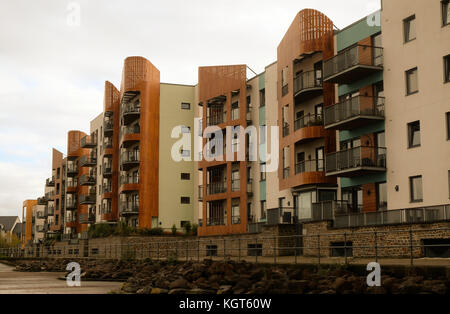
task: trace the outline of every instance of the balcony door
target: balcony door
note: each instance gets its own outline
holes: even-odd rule
[[[314,189],[314,191],[302,192],[295,196],[296,200],[295,202],[297,207],[298,218],[301,220],[304,219],[308,219],[312,218],[312,203],[316,201],[316,197],[317,193]]]
[[[322,61],[321,61],[314,64],[314,72],[315,82],[315,86],[321,86],[322,82]]]
[[[349,213],[358,213],[362,212],[363,200],[363,193],[362,188],[358,186],[359,187],[354,187],[350,188],[342,189],[342,200],[347,202],[348,206],[347,208]]]
[[[316,148],[316,171],[320,172],[323,171],[324,171],[324,147],[318,147],[320,148]]]

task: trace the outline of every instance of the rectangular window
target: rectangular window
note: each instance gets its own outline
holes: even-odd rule
[[[416,68],[414,68],[407,71],[406,72],[406,91],[407,95],[410,95],[418,92],[418,69]]]
[[[181,173],[181,180],[190,180],[190,173]]]
[[[190,197],[181,197],[181,204],[190,204]]]
[[[282,96],[285,96],[288,92],[289,91],[288,84],[288,67],[285,67],[282,71]]]
[[[264,107],[265,105],[265,89],[263,89],[259,92],[260,94],[260,107]]]
[[[386,182],[382,183],[378,183],[377,186],[377,194],[378,210],[381,211],[386,211],[387,209],[387,186]]]
[[[410,182],[410,196],[411,202],[423,202],[423,198],[422,181],[422,176],[414,176],[416,177],[411,177],[409,178]]]
[[[181,109],[186,110],[190,110],[190,103],[181,103]]]
[[[450,140],[450,112],[447,112],[446,115],[447,131],[447,140]]]
[[[266,181],[266,163],[262,163],[261,165],[260,163],[260,181]]]
[[[239,224],[241,223],[240,210],[240,199],[237,198],[232,200],[232,224]]]
[[[450,9],[449,0],[444,0],[441,2],[442,6],[442,20],[443,26],[445,26],[450,25]]]
[[[448,55],[444,57],[444,82],[446,83],[450,82],[450,55]]]
[[[406,43],[416,39],[416,19],[415,15],[409,17],[403,21],[404,27],[404,42]]]
[[[410,148],[419,147],[421,144],[420,125],[420,121],[414,121],[416,122],[409,123],[408,126],[408,147]]]
[[[267,204],[265,200],[264,200],[260,202],[261,206],[261,217],[260,219],[261,221],[266,220],[267,206]]]

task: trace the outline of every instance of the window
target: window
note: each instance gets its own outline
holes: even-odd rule
[[[265,105],[265,89],[263,89],[259,92],[260,94],[260,107],[264,107]]]
[[[266,181],[266,163],[261,163],[260,166],[260,181]]]
[[[446,83],[450,82],[450,55],[448,55],[444,57],[444,82]]]
[[[420,126],[420,121],[414,121],[416,122],[409,123],[408,126],[408,147],[411,148],[418,147],[421,145]]]
[[[377,196],[378,210],[381,211],[386,211],[387,209],[387,186],[386,182],[382,183],[378,183],[377,186]]]
[[[410,196],[411,202],[422,202],[423,200],[422,181],[422,176],[417,176],[413,177],[410,177]]]
[[[450,112],[447,112],[446,114],[447,132],[447,140],[450,140]]]
[[[413,16],[412,16],[408,18],[403,21],[404,27],[404,42],[406,43],[416,39],[416,18],[414,14]]]
[[[186,110],[190,110],[190,103],[181,103],[181,109]]]
[[[442,20],[443,26],[445,26],[450,25],[450,9],[449,0],[444,0],[440,3],[442,3]]]
[[[282,76],[282,96],[285,96],[288,92],[288,67],[284,67],[286,68],[283,68],[281,76]]]
[[[218,254],[218,249],[217,245],[206,245],[206,256],[217,256]]]
[[[406,71],[406,81],[407,95],[410,95],[418,92],[418,70],[419,69],[416,68]]]
[[[262,200],[264,201],[261,201],[261,216],[260,220],[264,220],[266,219],[267,205],[266,200]],[[450,170],[449,172],[449,179],[450,177]]]
[[[190,204],[190,197],[181,197],[181,204]]]
[[[181,173],[181,180],[190,180],[190,173]]]
[[[238,198],[234,199],[232,199],[232,209],[231,207],[232,213],[232,224],[239,224],[241,223],[240,210],[240,199]]]

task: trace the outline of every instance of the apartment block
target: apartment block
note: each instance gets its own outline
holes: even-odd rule
[[[448,1],[398,1],[383,1],[383,9],[342,29],[337,29],[331,20],[319,11],[306,9],[298,13],[278,45],[276,61],[266,67],[262,73],[254,74],[245,64],[233,65],[203,66],[198,68],[198,84],[194,86],[160,83],[160,71],[144,57],[128,57],[124,62],[120,89],[105,81],[103,110],[90,124],[89,134],[79,131],[69,131],[67,156],[53,150],[52,178],[48,179],[44,199],[23,202],[27,223],[38,206],[46,206],[46,223],[52,232],[58,232],[62,226],[67,237],[75,237],[86,233],[90,225],[98,223],[116,224],[120,221],[137,228],[182,228],[188,223],[199,223],[198,236],[207,236],[258,233],[264,225],[290,224],[298,226],[299,235],[304,222],[331,220],[344,227],[410,221],[398,209],[412,209],[415,219],[449,220],[446,213],[450,196],[450,14]],[[34,228],[26,223],[25,240],[31,240]]]

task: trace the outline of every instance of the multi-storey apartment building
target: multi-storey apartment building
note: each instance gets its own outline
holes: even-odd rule
[[[60,212],[56,204],[50,223],[55,226],[65,217],[65,233],[76,235],[83,232],[93,223],[116,223],[120,221],[139,228],[181,228],[188,222],[199,222],[199,236],[257,232],[261,224],[301,224],[302,220],[333,219],[334,215],[366,214],[406,208],[447,205],[450,194],[449,140],[450,136],[450,32],[449,1],[436,1],[429,5],[416,1],[383,2],[383,9],[338,31],[330,19],[318,11],[307,9],[298,13],[278,46],[277,61],[267,66],[262,74],[247,78],[247,65],[230,65],[199,67],[197,86],[160,83],[158,68],[142,57],[130,57],[125,60],[120,90],[106,81],[103,112],[91,122],[90,136],[78,131],[69,132],[67,158],[54,153],[53,172],[62,166],[61,196],[47,196],[39,203],[60,200]],[[46,193],[51,193],[52,183],[50,179]],[[325,217],[325,208],[335,213]],[[31,232],[27,223],[26,239]]]
[[[326,176],[334,176],[339,178],[339,188],[338,199],[343,201],[339,205],[339,210],[356,213],[365,212],[373,212],[387,209],[386,168],[385,114],[385,105],[383,77],[383,52],[381,36],[381,27],[377,25],[369,25],[368,19],[364,18],[335,34],[335,55],[328,59],[324,60],[324,82],[333,83],[337,85],[337,96],[333,105],[324,110],[324,125],[327,130],[337,130],[337,151],[326,154]]]

